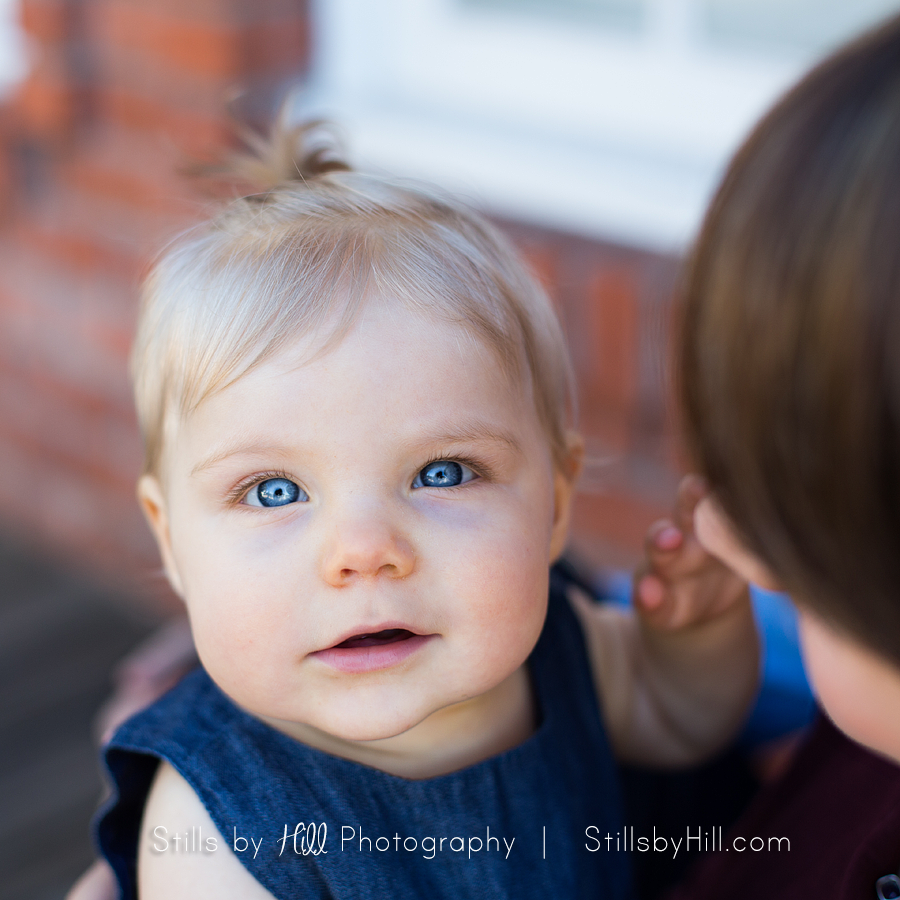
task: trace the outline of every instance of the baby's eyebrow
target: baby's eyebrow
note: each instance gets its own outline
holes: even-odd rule
[[[439,432],[429,433],[408,442],[411,450],[422,447],[493,443],[505,445],[517,453],[521,452],[520,444],[513,435],[489,426],[474,425],[456,428],[443,429]],[[191,477],[220,463],[233,456],[250,455],[270,458],[277,457],[287,458],[292,453],[289,447],[258,444],[252,440],[228,445],[200,461],[191,471]]]
[[[252,442],[229,445],[200,461],[191,471],[191,477],[222,462],[230,457],[240,455],[250,455],[270,457],[280,456],[285,458],[289,453],[288,448],[280,446],[262,445]]]
[[[521,445],[512,434],[503,431],[499,431],[490,426],[481,426],[477,425],[450,429],[427,435],[423,441],[417,440],[416,444],[420,443],[453,445],[458,444],[487,443],[503,444],[516,452],[521,452]]]

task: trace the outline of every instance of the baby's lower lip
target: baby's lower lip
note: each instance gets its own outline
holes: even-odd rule
[[[348,673],[363,673],[392,667],[405,660],[428,642],[435,635],[420,635],[401,629],[392,629],[374,634],[361,635],[347,640],[338,645],[315,652],[311,656],[340,671]]]

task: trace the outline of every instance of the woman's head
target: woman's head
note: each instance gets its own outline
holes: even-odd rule
[[[352,172],[315,146],[310,154],[303,149],[304,128],[281,136],[282,172],[268,173],[276,188],[235,202],[220,215],[179,240],[160,258],[147,280],[132,364],[139,419],[145,443],[145,472],[160,473],[169,432],[207,398],[302,337],[317,335],[324,351],[342,338],[368,301],[389,301],[408,313],[458,325],[467,337],[495,352],[507,374],[528,383],[558,466],[569,465],[566,428],[573,409],[573,386],[565,342],[547,296],[499,232],[472,211],[430,188]]]
[[[680,367],[682,401],[690,454],[747,545],[802,604],[896,664],[900,658],[900,257],[900,18],[846,47],[816,68],[765,117],[734,159],[711,206],[689,268],[685,290]]]

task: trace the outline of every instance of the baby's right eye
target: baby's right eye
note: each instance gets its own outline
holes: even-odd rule
[[[251,488],[244,497],[244,502],[248,505],[258,507],[278,507],[309,500],[308,494],[291,480],[281,477],[267,479],[258,483]]]

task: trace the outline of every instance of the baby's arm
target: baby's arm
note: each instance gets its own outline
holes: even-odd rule
[[[746,583],[702,549],[693,532],[693,511],[704,491],[701,480],[690,475],[681,482],[673,521],[656,522],[647,533],[645,570],[635,578],[634,611],[594,603],[583,597],[572,597],[585,630],[597,688],[611,741],[620,760],[669,767],[698,762],[724,745],[743,721],[758,686],[759,645]]]
[[[191,787],[173,767],[163,761],[160,766],[149,794],[142,821],[138,855],[138,871],[139,893],[141,900],[202,900],[209,897],[218,900],[274,900],[273,896],[245,869],[216,828],[204,806]],[[192,826],[199,826],[204,846],[208,837],[215,837],[216,849],[210,852],[178,852],[170,841],[175,834],[192,834]],[[159,825],[164,827],[169,846],[162,851],[163,842],[154,838],[154,831]]]

